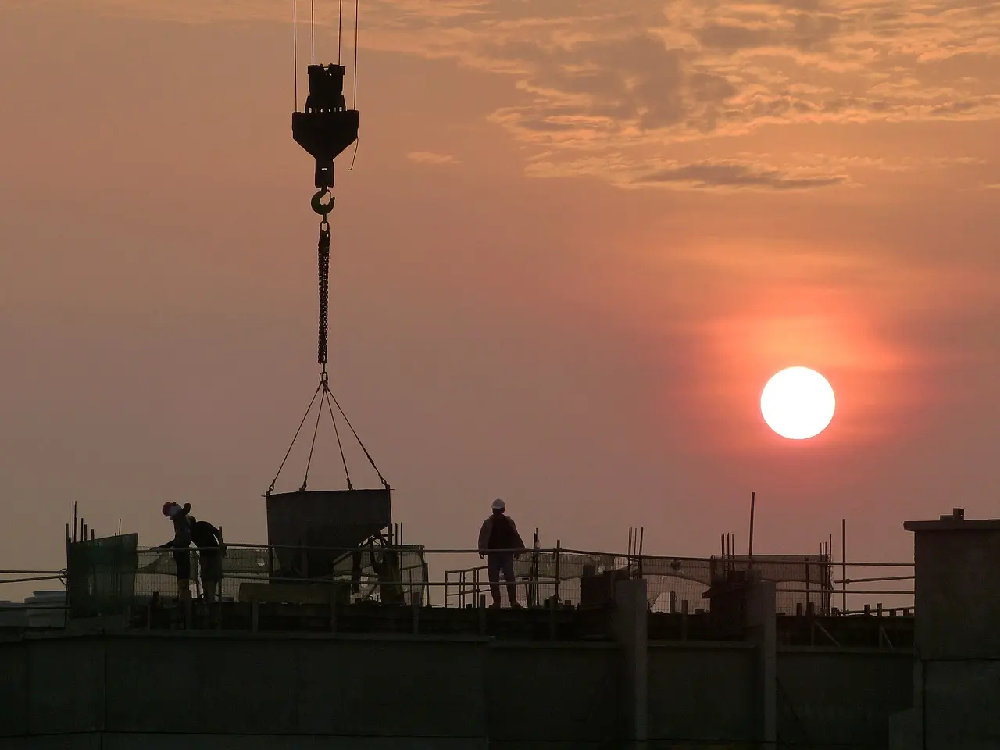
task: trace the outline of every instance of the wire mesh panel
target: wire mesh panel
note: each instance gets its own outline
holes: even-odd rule
[[[136,599],[143,600],[155,593],[173,596],[177,589],[176,566],[174,559],[174,549],[154,549],[138,551],[138,567],[135,578],[134,593]],[[228,548],[222,559],[223,576],[222,585],[222,597],[237,599],[240,584],[247,582],[266,582],[269,576],[269,553],[267,549],[251,548]],[[199,554],[194,547],[185,551],[192,557],[191,580],[195,581],[200,575]]]
[[[68,543],[67,578],[71,617],[89,617],[124,613],[134,593],[135,576],[137,565],[137,534],[130,534],[98,539]]]
[[[600,580],[628,570],[628,558],[600,553],[559,552],[527,552],[517,558],[514,565],[516,578],[528,588],[528,604],[544,604],[553,599],[563,604],[579,605],[584,602],[585,580]],[[609,582],[606,587],[609,593],[612,587]]]
[[[800,608],[804,611],[811,601],[817,614],[829,612],[832,589],[832,563],[826,555],[790,556],[771,555],[750,557],[742,556],[712,557],[706,559],[642,557],[642,575],[649,580],[651,590],[655,587],[659,590],[655,610],[669,611],[662,600],[664,592],[670,598],[670,591],[675,591],[674,599],[679,598],[681,589],[686,594],[691,608],[709,608],[709,602],[704,596],[708,587],[726,581],[728,576],[752,570],[763,580],[775,582],[777,591],[777,609],[779,613],[794,614]]]
[[[515,562],[515,571],[518,581],[527,582],[530,603],[543,603],[555,595],[560,603],[581,604],[588,579],[600,578],[613,579],[616,573],[628,578],[642,577],[648,581],[648,604],[653,611],[670,612],[709,610],[710,603],[706,595],[709,588],[732,572],[753,569],[762,579],[775,582],[778,590],[777,611],[792,615],[800,608],[805,610],[811,601],[817,614],[829,612],[832,589],[831,562],[824,556],[755,556],[752,561],[747,557],[707,558],[684,558],[621,556],[599,553],[560,552],[523,553]]]

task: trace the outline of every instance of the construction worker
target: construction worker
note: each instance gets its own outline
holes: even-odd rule
[[[190,610],[190,593],[191,563],[190,553],[187,548],[191,545],[192,538],[192,525],[189,515],[191,508],[190,503],[186,503],[182,506],[175,502],[168,502],[163,505],[162,513],[172,521],[174,530],[174,538],[169,542],[161,546],[162,549],[174,548],[173,557],[175,562],[178,586],[178,600],[183,610],[185,619],[189,620]]]
[[[492,513],[483,523],[480,531],[478,548],[481,557],[487,557],[488,575],[492,600],[491,608],[501,608],[501,596],[499,583],[501,571],[505,580],[511,608],[520,608],[517,598],[516,582],[514,568],[514,559],[519,552],[526,549],[512,519],[505,515],[505,502],[498,497],[491,505]]]
[[[214,623],[215,610],[213,606],[221,595],[221,587],[223,576],[222,558],[225,552],[225,547],[221,530],[207,521],[197,520],[194,516],[190,516],[192,541],[199,550],[200,562],[200,573],[205,599],[205,603],[209,609],[210,617]]]

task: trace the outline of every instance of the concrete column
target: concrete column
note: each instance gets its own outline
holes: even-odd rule
[[[622,646],[623,664],[621,696],[625,730],[625,738],[637,744],[647,741],[648,735],[648,627],[647,582],[643,579],[618,581],[615,587],[615,609],[613,613],[613,628],[616,639]]]
[[[935,521],[913,521],[904,523],[904,528],[915,533],[915,643],[918,662],[915,668],[914,709],[897,719],[895,728],[901,744],[904,737],[919,737],[925,750],[981,750],[1000,746],[1000,616],[1000,519],[966,520],[963,509],[957,509]]]
[[[756,646],[755,690],[756,702],[755,710],[756,722],[755,738],[761,750],[771,750],[777,746],[777,654],[776,589],[775,582],[757,580],[749,583],[746,593],[746,638]]]

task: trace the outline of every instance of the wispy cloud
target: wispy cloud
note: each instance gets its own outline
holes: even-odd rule
[[[448,154],[441,154],[432,152],[421,151],[417,152],[410,152],[406,155],[409,160],[418,164],[441,165],[457,164],[461,162],[455,156]]]
[[[782,169],[773,167],[764,162],[735,159],[717,159],[692,162],[664,161],[639,167],[622,160],[611,162],[598,158],[567,161],[535,160],[527,169],[528,175],[540,177],[601,176],[624,188],[649,187],[724,192],[752,190],[759,191],[782,191],[805,190],[853,184],[850,177],[844,173],[825,169],[803,168]]]
[[[831,174],[795,174],[760,165],[731,161],[707,161],[685,164],[677,164],[648,173],[636,179],[634,184],[647,185],[678,186],[699,189],[724,190],[759,189],[774,191],[805,190],[846,184],[850,181],[847,175]]]
[[[898,159],[863,157],[838,157],[815,153],[796,153],[786,154],[738,152],[730,158],[689,161],[651,159],[638,164],[618,153],[586,157],[573,160],[560,159],[559,152],[546,151],[531,160],[525,170],[532,177],[563,177],[580,176],[599,177],[622,188],[651,187],[722,192],[743,191],[797,191],[836,187],[857,187],[862,184],[851,174],[864,172],[911,173],[961,166],[981,166],[985,160],[969,157],[948,158],[934,157],[909,157]]]

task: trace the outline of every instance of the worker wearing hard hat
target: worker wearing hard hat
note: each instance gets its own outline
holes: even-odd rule
[[[502,571],[505,581],[511,608],[519,608],[514,569],[514,557],[526,548],[512,519],[505,515],[505,502],[498,498],[492,502],[492,513],[483,523],[480,531],[478,548],[481,557],[486,557],[488,564],[488,575],[492,600],[492,608],[501,608],[500,575]]]
[[[163,505],[162,513],[172,521],[174,530],[174,539],[160,547],[164,549],[170,548],[174,549],[173,556],[176,566],[176,572],[178,584],[178,599],[187,617],[190,612],[190,596],[191,558],[188,548],[192,541],[192,524],[189,515],[191,508],[190,502],[182,506],[175,502],[168,502]]]

